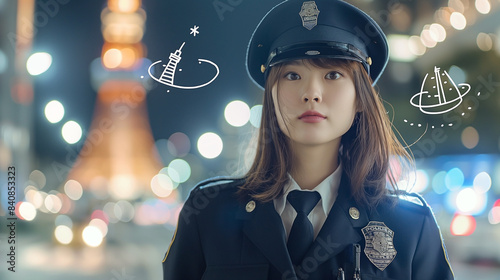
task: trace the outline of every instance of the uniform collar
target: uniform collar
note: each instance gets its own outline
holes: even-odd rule
[[[332,258],[341,252],[348,246],[354,243],[359,243],[362,239],[361,228],[367,225],[369,221],[369,215],[367,209],[357,204],[351,195],[350,184],[347,174],[343,174],[338,189],[338,196],[333,205],[326,220],[317,237],[306,254],[303,260],[308,260],[312,259],[316,260],[318,266],[324,262]],[[243,221],[243,231],[249,239],[264,255],[270,262],[282,274],[293,272],[293,266],[288,253],[286,243],[286,237],[281,218],[278,214],[271,201],[263,203],[250,200],[246,204],[242,204],[236,214],[236,218]],[[359,217],[350,214],[350,208],[355,208],[359,212]],[[317,258],[318,254],[321,254],[321,259]]]
[[[325,215],[326,216],[328,215],[337,197],[340,183],[342,176],[343,170],[341,161],[336,170],[326,178],[318,185],[312,190],[302,190],[305,191],[316,191],[320,194],[321,198],[320,202]],[[289,173],[288,175],[290,180],[288,184],[284,186],[283,191],[283,195],[275,199],[274,200],[274,205],[276,210],[280,216],[283,212],[286,204],[286,198],[289,193],[294,190],[301,190],[300,186],[299,186]]]

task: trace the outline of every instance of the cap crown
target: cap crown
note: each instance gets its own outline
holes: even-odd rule
[[[289,0],[277,5],[266,14],[255,30],[249,43],[247,51],[247,70],[251,78],[260,86],[264,88],[267,71],[275,64],[289,60],[325,57],[356,60],[362,62],[375,84],[386,65],[388,60],[388,49],[387,40],[381,29],[375,21],[360,9],[345,2],[337,0],[321,0],[311,1]]]

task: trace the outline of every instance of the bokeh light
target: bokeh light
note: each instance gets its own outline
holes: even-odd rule
[[[211,159],[218,157],[221,153],[223,148],[223,143],[221,138],[217,134],[210,132],[208,132],[200,136],[197,143],[197,147],[199,152],[202,156],[206,158]]]
[[[481,172],[475,176],[473,183],[473,187],[476,192],[479,193],[486,193],[491,187],[492,183],[490,175],[486,172]]]
[[[90,226],[86,226],[82,232],[82,238],[85,244],[86,244],[91,247],[97,247],[102,244],[103,239],[103,235],[101,231],[97,227],[88,225]]]
[[[40,199],[41,201],[39,205],[34,204],[35,207],[40,211],[45,213],[49,213],[49,210],[46,208],[45,203],[46,198],[48,195],[47,193],[42,191],[38,191],[37,194],[38,192],[39,197],[36,198],[36,200]]]
[[[466,81],[467,79],[467,75],[465,71],[461,68],[455,65],[452,65],[448,71],[448,73],[455,83],[461,83]]]
[[[440,171],[433,176],[432,183],[432,188],[435,193],[440,194],[444,194],[448,189],[446,185],[445,180],[447,172],[445,171]]]
[[[106,223],[102,220],[98,218],[94,218],[96,219],[93,219],[89,222],[89,226],[92,226],[99,229],[103,237],[104,237],[107,235],[108,231],[108,227]]]
[[[167,197],[172,193],[173,189],[173,185],[172,181],[169,176],[168,176],[164,174],[157,174],[152,178],[151,183],[151,188],[154,194],[158,196],[159,197]]]
[[[44,110],[45,116],[50,123],[57,123],[63,119],[65,112],[64,106],[58,101],[57,100],[53,100],[49,102],[48,102]]]
[[[171,171],[169,167],[165,167],[161,169],[158,174],[163,174],[167,176],[171,180],[173,189],[175,189],[178,187],[180,180],[180,176],[176,170],[174,169],[173,168]]]
[[[108,218],[110,223],[115,223],[119,222],[119,220],[116,216],[114,212],[116,203],[114,202],[108,202],[104,205],[103,210],[105,214],[106,214]]]
[[[128,222],[132,220],[134,218],[135,212],[133,205],[129,202],[125,200],[119,200],[114,206],[114,213],[117,219],[122,222]]]
[[[467,213],[471,211],[475,208],[477,203],[478,197],[476,193],[473,189],[469,188],[464,188],[466,189],[463,189],[458,193],[456,201],[457,207],[460,212]]]
[[[70,144],[74,144],[78,142],[82,137],[83,132],[81,127],[77,122],[73,121],[68,121],[63,125],[62,130],[62,134],[63,138],[66,142]]]
[[[410,173],[408,175],[408,179],[406,179],[400,180],[397,184],[399,189],[404,190],[411,192],[420,193],[424,192],[427,188],[429,184],[429,180],[427,172],[424,170],[420,169]]]
[[[443,42],[446,38],[446,32],[445,28],[441,25],[437,23],[434,23],[429,26],[430,35],[434,41],[439,42]]]
[[[62,202],[60,198],[57,196],[53,194],[49,194],[45,199],[44,204],[48,211],[49,211],[52,213],[57,213],[61,210],[62,206]]]
[[[491,9],[491,5],[489,2],[489,0],[476,0],[475,3],[475,7],[478,12],[482,14],[487,14],[489,13]]]
[[[25,220],[30,221],[34,220],[37,214],[37,212],[35,206],[29,202],[21,202],[19,206],[18,205],[19,213],[20,217]]]
[[[45,197],[41,194],[44,192],[34,191],[36,190],[31,190],[27,192],[26,197],[29,202],[33,204],[33,206],[37,209],[41,208],[44,202]]]
[[[488,198],[487,193],[479,193],[475,191],[472,187],[467,187],[451,192],[448,198],[448,206],[453,210],[457,211],[461,214],[472,215],[479,215],[483,213],[486,209]]]
[[[29,74],[33,76],[39,75],[47,71],[50,67],[52,63],[52,56],[49,54],[45,52],[39,52],[31,55],[28,59],[26,63],[26,67]]]
[[[118,49],[114,48],[110,48],[112,49],[109,49],[104,53],[102,58],[102,62],[105,67],[109,69],[117,68],[122,62],[123,58],[122,56],[122,52]]]
[[[458,30],[462,30],[466,27],[467,23],[465,16],[462,13],[458,12],[453,12],[450,17],[450,22],[452,26],[452,27]]]
[[[446,174],[445,179],[445,183],[446,187],[450,190],[454,190],[458,188],[462,187],[463,184],[465,179],[464,176],[463,172],[458,168],[451,168]]]
[[[65,184],[64,186],[64,190],[66,194],[70,199],[75,200],[75,201],[80,199],[81,198],[83,194],[83,190],[82,186],[78,181],[74,180],[68,180]]]
[[[391,60],[407,62],[415,60],[415,54],[410,50],[409,45],[409,36],[405,35],[391,34],[387,36],[388,43],[391,50],[390,55]]]
[[[456,236],[468,236],[472,234],[475,230],[476,228],[476,221],[474,217],[466,215],[456,215],[453,219],[451,223],[450,229],[452,234]]]
[[[424,54],[425,54],[426,50],[427,50],[426,46],[422,43],[421,37],[413,35],[415,36],[411,36],[408,40],[408,47],[411,52],[416,55],[420,56]]]
[[[493,41],[492,37],[488,34],[481,32],[477,35],[476,42],[479,49],[486,52],[491,50],[493,47]]]
[[[420,38],[423,45],[428,48],[432,48],[436,46],[437,45],[437,41],[434,40],[431,34],[431,31],[427,28],[429,28],[429,26],[425,26],[420,35]]]
[[[173,179],[175,177],[170,173],[175,171],[178,176],[178,183],[182,183],[187,181],[190,178],[191,174],[191,168],[189,164],[189,163],[182,159],[176,159],[171,162],[170,163],[168,167],[169,176]]]
[[[489,223],[493,225],[498,224],[500,223],[500,206],[495,206],[489,211],[488,215],[488,219]]]
[[[240,127],[244,125],[249,121],[250,117],[250,108],[245,102],[238,100],[229,103],[226,107],[224,113],[225,118],[227,122],[231,125],[235,127]]]
[[[141,5],[141,0],[108,0],[108,5],[111,11],[119,13],[132,13],[139,9]]]
[[[71,228],[67,226],[63,225],[60,225],[56,227],[54,231],[54,235],[57,241],[62,244],[66,245],[71,243],[73,239],[73,232]]]
[[[31,172],[29,176],[29,180],[33,182],[36,186],[38,189],[42,189],[45,186],[46,182],[46,177],[44,173],[39,170],[35,170]]]
[[[262,105],[259,105],[261,104],[253,106],[250,110],[250,120],[251,125],[257,128],[261,127],[260,126],[262,115]]]
[[[188,154],[190,150],[191,147],[191,143],[189,137],[185,134],[181,132],[176,132],[169,137],[167,144],[168,151],[174,156],[177,157],[182,157]]]
[[[470,126],[468,127],[467,127],[462,131],[461,138],[462,143],[466,148],[471,149],[475,148],[478,145],[479,141],[479,135],[477,131],[474,127]]]

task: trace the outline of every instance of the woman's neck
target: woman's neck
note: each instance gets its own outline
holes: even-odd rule
[[[339,163],[338,158],[339,147],[340,143],[330,143],[329,145],[309,146],[301,145],[293,142],[292,153],[293,160],[292,169],[290,173],[292,177],[302,189],[312,189],[314,188],[337,169]]]

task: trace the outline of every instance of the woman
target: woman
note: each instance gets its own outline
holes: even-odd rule
[[[275,7],[264,17],[253,34],[247,53],[247,69],[252,79],[264,89],[263,112],[255,161],[245,177],[240,179],[216,178],[201,183],[193,189],[181,212],[177,229],[163,262],[164,279],[404,279],[441,280],[453,278],[439,230],[431,211],[420,196],[407,194],[417,203],[398,198],[395,172],[389,163],[390,158],[400,159],[400,168],[411,165],[410,157],[394,135],[382,104],[373,87],[389,60],[386,39],[379,26],[362,11],[344,2],[333,0],[302,1],[290,0]]]

